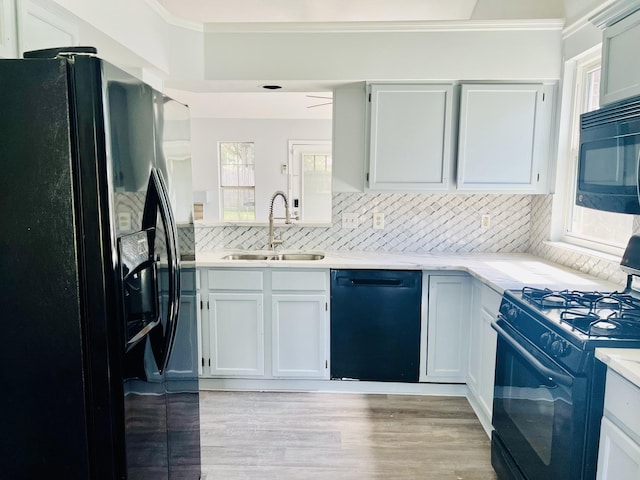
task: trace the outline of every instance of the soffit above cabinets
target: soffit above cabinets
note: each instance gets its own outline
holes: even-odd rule
[[[565,18],[565,1],[549,0],[521,0],[517,2],[510,0],[316,0],[146,0],[150,3],[156,3],[163,10],[176,19],[204,24],[251,24],[280,23],[289,24],[381,22],[426,22],[482,20],[531,19]]]
[[[414,21],[461,20],[470,18],[478,0],[296,0],[157,0],[167,11],[178,18],[205,23],[219,23],[340,22],[383,21]]]

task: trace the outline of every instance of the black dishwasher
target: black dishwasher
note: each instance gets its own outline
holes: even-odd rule
[[[419,373],[422,273],[418,271],[383,270],[331,270],[331,378],[376,381],[418,382]]]

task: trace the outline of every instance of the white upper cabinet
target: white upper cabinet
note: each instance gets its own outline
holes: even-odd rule
[[[16,23],[15,4],[14,0],[0,0],[0,58],[14,58],[17,54],[16,43],[16,31],[15,27]]]
[[[600,92],[600,104],[605,105],[629,97],[640,95],[640,64],[637,60],[637,50],[640,43],[640,10],[604,30],[602,52],[602,68]]]
[[[446,191],[450,189],[452,164],[452,125],[453,85],[419,84],[371,84],[370,89],[370,111],[368,187],[370,191],[410,191],[417,192]]]
[[[46,7],[29,0],[24,0],[18,3],[18,46],[21,54],[27,51],[50,48],[78,45],[78,28],[72,20],[53,4]]]
[[[470,191],[510,193],[546,193],[548,189],[547,173],[550,155],[550,142],[554,85],[532,84],[468,84],[461,87],[458,157],[457,191]]]

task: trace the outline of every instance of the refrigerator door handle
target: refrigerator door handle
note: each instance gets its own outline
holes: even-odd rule
[[[160,349],[154,349],[154,354],[159,373],[163,372],[167,366],[173,346],[176,334],[179,311],[180,273],[179,254],[177,244],[177,231],[165,183],[161,172],[153,167],[150,174],[148,194],[145,203],[143,217],[143,228],[148,228],[155,225],[158,212],[164,227],[167,255],[168,281],[168,301],[166,323],[163,338],[157,340],[163,344]]]
[[[169,269],[169,277],[173,276],[173,290],[169,290],[169,296],[168,321],[162,365],[159,365],[161,373],[167,368],[173,349],[178,325],[180,301],[180,293],[181,289],[180,282],[181,275],[180,256],[178,249],[178,239],[177,228],[172,210],[167,187],[162,174],[161,170],[153,168],[153,171],[156,172],[160,187],[159,191],[160,195],[160,207],[167,219],[168,224],[165,222],[165,231],[167,237]]]

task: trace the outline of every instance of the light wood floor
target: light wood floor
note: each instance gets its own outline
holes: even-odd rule
[[[203,478],[207,480],[258,479],[262,480],[281,479],[304,480],[421,479],[484,480],[496,478],[490,464],[490,442],[465,397],[447,397],[316,393],[206,392],[201,392],[201,438]]]

